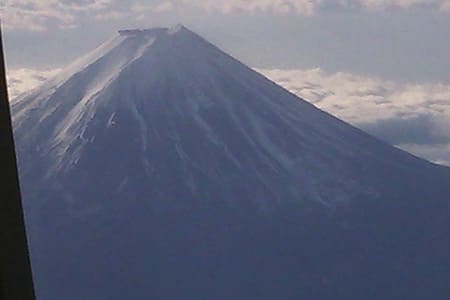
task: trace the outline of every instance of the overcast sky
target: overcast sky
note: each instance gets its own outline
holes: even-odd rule
[[[173,0],[2,0],[2,14],[10,85],[13,97],[39,83],[76,58],[97,46],[123,28],[166,26],[182,23],[250,66],[255,68],[292,91],[341,118],[409,151],[433,161],[450,165],[450,0],[226,0]]]

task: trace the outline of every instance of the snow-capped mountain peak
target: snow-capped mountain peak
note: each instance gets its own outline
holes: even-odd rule
[[[274,183],[263,174],[281,176],[290,187],[283,192],[284,197],[310,198],[327,207],[348,203],[362,195],[373,196],[379,193],[371,181],[362,180],[358,173],[363,171],[367,163],[378,162],[388,167],[402,170],[412,164],[426,164],[418,159],[381,143],[296,97],[234,59],[180,24],[173,28],[122,30],[113,38],[65,69],[57,76],[13,105],[16,132],[27,131],[19,135],[20,141],[38,143],[41,155],[51,157],[46,175],[50,177],[77,169],[80,162],[92,147],[105,147],[97,140],[100,135],[110,136],[117,140],[125,140],[132,137],[139,150],[131,155],[139,160],[139,168],[151,178],[153,172],[152,163],[157,163],[151,150],[164,143],[166,159],[176,162],[178,172],[184,173],[179,184],[184,187],[194,196],[200,191],[204,175],[221,185],[231,175],[220,169],[210,170],[219,160],[238,178],[243,170],[253,170],[256,181],[262,189],[281,197],[272,191]],[[203,151],[207,153],[220,153],[219,157],[211,156],[211,161],[205,161],[204,155],[197,155]],[[115,136],[117,128],[129,131],[125,136]],[[298,180],[303,183],[300,187],[294,182]],[[30,131],[30,123],[34,124]],[[380,151],[388,155],[380,155]]]
[[[339,287],[338,265],[342,262],[356,267],[342,278],[367,290],[373,286],[370,273],[383,285],[411,275],[409,260],[397,260],[397,247],[384,247],[401,241],[404,228],[415,227],[408,242],[428,244],[427,250],[439,252],[442,247],[433,237],[447,228],[450,193],[450,172],[386,144],[320,110],[277,85],[182,26],[171,28],[124,30],[35,90],[13,103],[13,115],[20,171],[38,272],[38,285],[44,290],[42,299],[123,299],[133,297],[137,299],[186,299],[186,295],[203,295],[207,299],[389,299],[389,295],[376,298],[361,294],[356,297],[338,297],[317,278],[326,273],[333,287]],[[367,252],[376,257],[378,251],[387,253],[385,260],[361,261]],[[433,267],[443,265],[439,255],[425,274],[434,274]],[[428,254],[420,247],[406,256],[410,258]],[[62,278],[77,288],[62,288],[56,282]],[[408,290],[393,298],[411,298]],[[382,277],[375,273],[377,265],[384,267]],[[360,265],[366,265],[371,272],[361,273]],[[388,272],[399,261],[401,268]],[[92,284],[106,287],[93,289]],[[352,290],[344,284],[343,291]]]

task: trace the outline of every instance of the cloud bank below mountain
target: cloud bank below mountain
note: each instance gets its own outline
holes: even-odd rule
[[[282,86],[326,111],[386,141],[412,153],[438,163],[450,165],[450,84],[434,84],[428,83],[418,84],[408,83],[402,84],[373,77],[360,76],[346,73],[327,73],[320,69],[298,70],[282,70],[276,69],[270,70],[264,69],[259,71]]]
[[[9,96],[12,101],[21,94],[31,90],[44,82],[48,79],[56,75],[61,69],[39,69],[21,68],[19,69],[9,70],[7,75],[8,79]]]

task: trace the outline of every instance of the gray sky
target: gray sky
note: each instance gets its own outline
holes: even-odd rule
[[[396,145],[434,161],[450,164],[450,135],[449,131],[450,105],[450,0],[230,0],[226,1],[208,0],[26,0],[2,0],[2,21],[6,29],[5,38],[7,61],[10,72],[10,83],[19,92],[27,89],[54,73],[53,69],[64,66],[109,38],[122,28],[166,26],[182,23],[250,66],[257,68],[272,79],[324,109]]]
[[[323,3],[297,10],[293,6],[285,12],[280,11],[275,0],[228,1],[230,9],[222,1],[204,0],[154,1],[108,0],[7,0],[4,21],[7,28],[6,42],[10,67],[61,65],[87,51],[112,35],[119,29],[129,27],[170,26],[181,22],[219,45],[252,66],[268,68],[305,68],[320,67],[332,72],[341,71],[362,74],[370,74],[400,81],[448,81],[450,77],[450,9],[444,1],[420,0],[391,0],[331,1],[317,0],[277,1],[281,3]],[[255,4],[255,8],[247,8],[246,2]],[[20,18],[18,11],[29,16]],[[65,3],[59,7],[52,2]],[[158,3],[174,3],[159,6]],[[369,3],[367,7],[362,7],[363,3]],[[340,2],[350,4],[336,5]]]

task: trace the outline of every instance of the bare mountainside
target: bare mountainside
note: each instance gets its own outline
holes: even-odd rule
[[[449,294],[450,262],[450,172],[448,168],[434,165],[384,143],[318,109],[255,72],[184,27],[169,29],[125,30],[32,92],[13,103],[15,135],[39,299],[246,299],[443,299]]]

